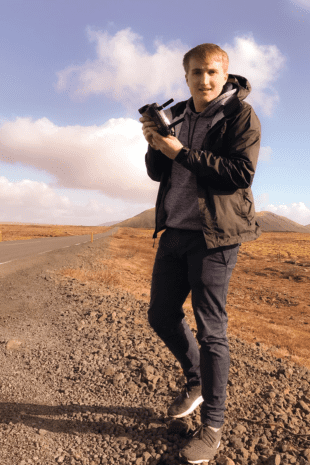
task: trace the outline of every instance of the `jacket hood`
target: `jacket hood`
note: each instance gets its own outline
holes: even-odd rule
[[[232,83],[233,87],[237,89],[237,93],[235,94],[238,98],[239,100],[243,100],[248,96],[251,91],[251,86],[248,80],[242,76],[238,75],[229,74],[227,82],[224,87],[228,85],[228,83]]]

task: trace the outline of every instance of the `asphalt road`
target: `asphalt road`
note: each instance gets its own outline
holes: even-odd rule
[[[91,235],[84,235],[82,236],[56,237],[35,239],[16,241],[6,241],[0,242],[0,268],[5,265],[17,260],[21,260],[29,257],[29,259],[35,256],[45,254],[49,252],[66,248],[72,247],[89,242],[91,242]],[[112,235],[118,228],[112,228],[112,229],[104,233],[93,235],[93,241]]]

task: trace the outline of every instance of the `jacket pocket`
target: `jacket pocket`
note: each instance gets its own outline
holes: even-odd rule
[[[242,196],[241,212],[241,216],[247,220],[249,225],[250,225],[254,217],[254,200],[252,195],[251,192],[243,191]]]

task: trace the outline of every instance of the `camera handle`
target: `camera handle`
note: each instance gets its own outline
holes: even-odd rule
[[[159,106],[157,103],[149,104],[142,107],[138,110],[141,115],[144,115],[152,119],[156,125],[158,129],[158,133],[165,137],[169,135],[173,135],[171,129],[184,120],[184,118],[182,118],[170,124],[170,123],[164,112],[162,112],[162,109],[171,104],[175,99],[171,99]]]

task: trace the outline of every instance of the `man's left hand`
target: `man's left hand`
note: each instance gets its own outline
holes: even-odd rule
[[[180,151],[183,147],[182,143],[175,137],[171,135],[169,135],[165,137],[161,136],[157,131],[149,129],[151,130],[153,139],[152,143],[152,147],[157,150],[159,150],[170,159],[174,160]]]

